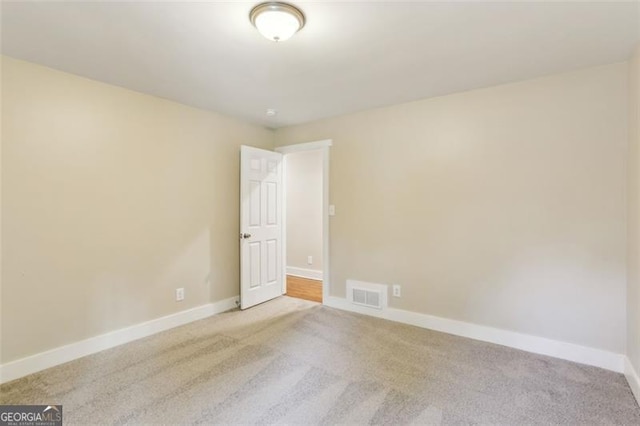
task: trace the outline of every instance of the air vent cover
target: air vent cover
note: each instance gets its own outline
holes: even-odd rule
[[[388,286],[383,284],[370,283],[352,280],[347,280],[347,297],[350,302],[354,304],[377,309],[383,309],[387,307],[387,296]]]

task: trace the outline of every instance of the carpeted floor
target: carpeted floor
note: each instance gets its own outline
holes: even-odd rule
[[[604,370],[490,344],[332,309],[307,301],[282,297],[244,312],[234,311],[203,320],[29,376],[0,386],[0,404],[62,404],[66,424],[129,424],[152,423],[177,424],[277,424],[449,424],[472,423],[512,424],[640,424],[640,411],[623,376]]]

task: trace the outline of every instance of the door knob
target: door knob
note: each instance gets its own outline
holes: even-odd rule
[[[247,233],[243,233],[242,235],[241,233],[241,239],[247,239],[251,237],[251,234]]]

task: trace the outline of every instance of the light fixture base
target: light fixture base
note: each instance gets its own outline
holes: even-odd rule
[[[262,35],[271,40],[276,42],[286,40],[303,28],[306,22],[305,16],[300,9],[290,4],[282,2],[266,2],[257,5],[250,11],[249,18],[251,22],[258,30]]]

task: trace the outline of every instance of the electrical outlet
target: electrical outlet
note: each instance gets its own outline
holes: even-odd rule
[[[312,256],[308,256],[307,260],[307,264],[310,265],[314,264],[313,263],[313,258]]]
[[[393,296],[398,298],[401,297],[401,286],[399,285],[393,285],[392,289],[393,291]]]
[[[176,301],[183,301],[185,296],[185,293],[184,288],[177,288],[176,291]]]

